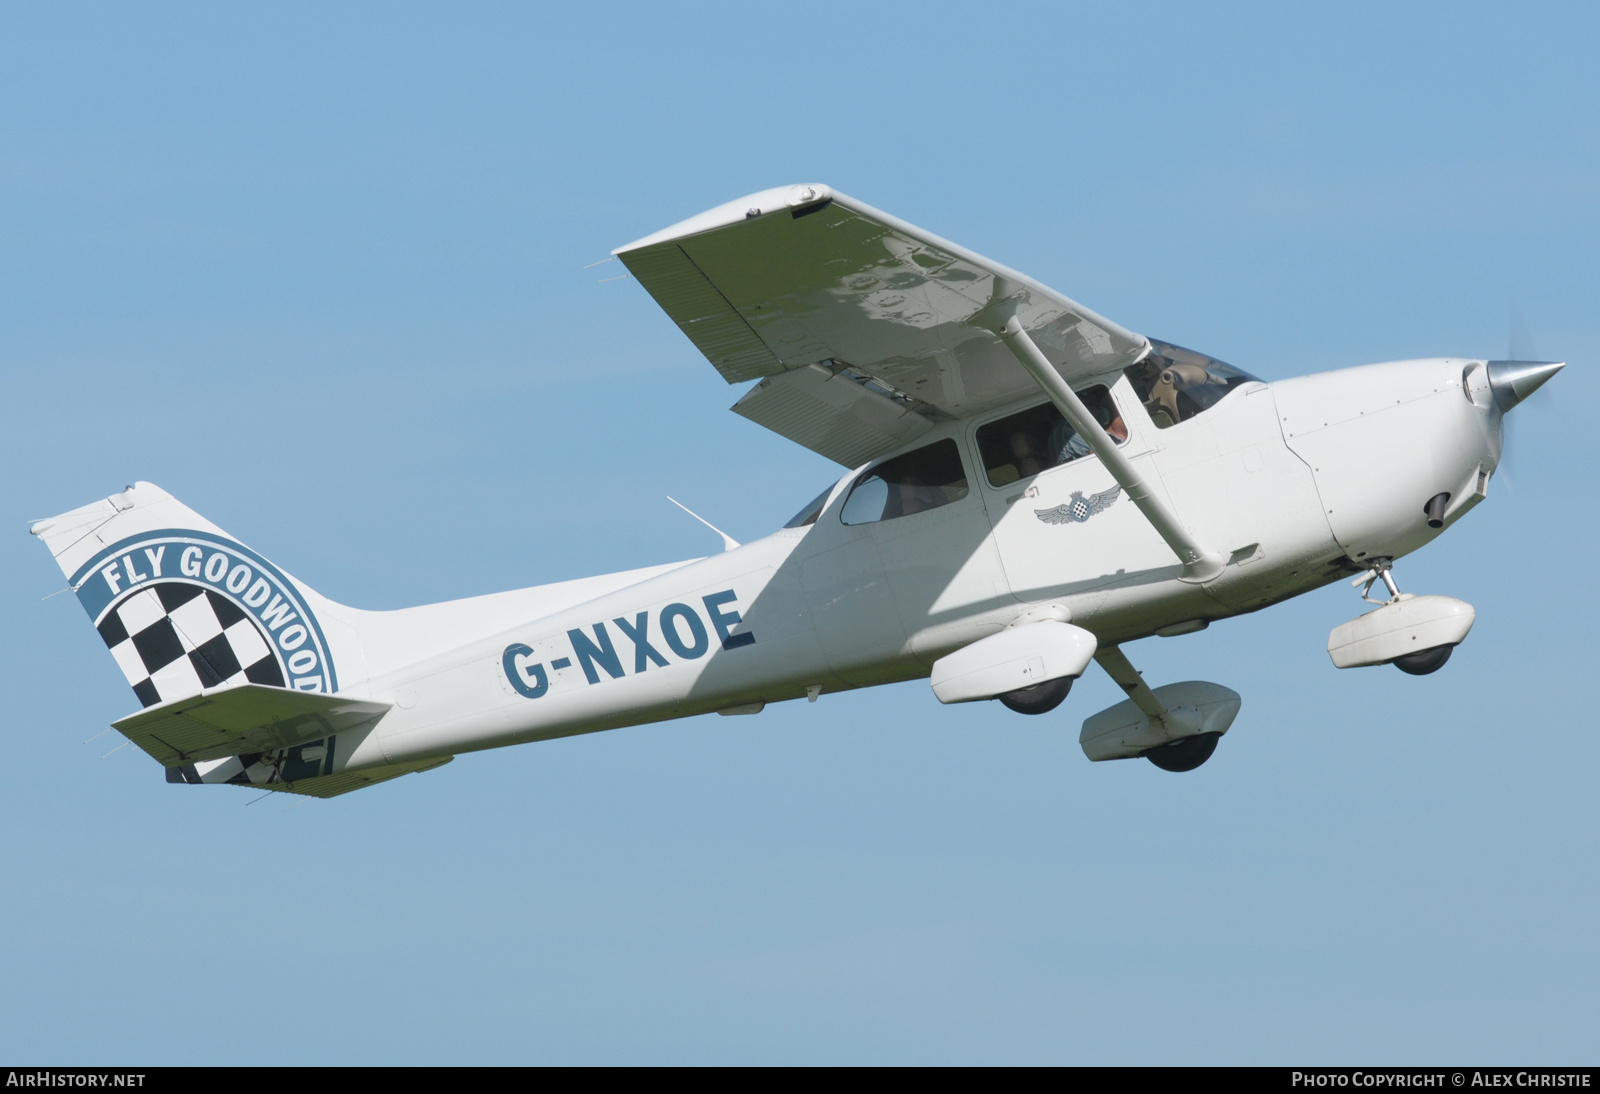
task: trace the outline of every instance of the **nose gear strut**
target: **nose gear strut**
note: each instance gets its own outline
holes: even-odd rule
[[[1394,602],[1402,596],[1392,575],[1393,559],[1386,557],[1379,557],[1371,560],[1368,570],[1351,581],[1352,586],[1363,586],[1362,599],[1370,603],[1382,605]],[[1370,595],[1371,589],[1380,579],[1391,595],[1385,600],[1375,600]]]

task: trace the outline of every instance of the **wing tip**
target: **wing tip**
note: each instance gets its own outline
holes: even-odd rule
[[[830,186],[820,183],[799,183],[761,191],[730,201],[612,250],[613,256],[727,227],[745,220],[775,212],[818,203],[839,196]]]

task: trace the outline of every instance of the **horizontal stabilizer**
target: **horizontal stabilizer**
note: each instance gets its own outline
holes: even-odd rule
[[[375,723],[391,708],[388,704],[255,684],[247,684],[159,704],[112,724],[154,759],[169,767],[226,758],[244,753],[265,752],[358,729]]]

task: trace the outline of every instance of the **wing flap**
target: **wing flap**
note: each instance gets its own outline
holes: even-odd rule
[[[734,412],[849,468],[859,466],[878,454],[910,441],[933,426],[932,418],[909,401],[845,369],[834,370],[819,364],[764,379],[733,405]]]
[[[390,709],[389,704],[248,683],[158,705],[113,723],[114,727],[163,765],[169,767],[279,749],[353,730],[375,723]]]

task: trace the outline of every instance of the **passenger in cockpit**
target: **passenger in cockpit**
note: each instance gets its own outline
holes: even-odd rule
[[[1033,432],[1018,429],[1010,438],[1010,447],[1016,462],[1019,478],[1031,477],[1059,460],[1047,463],[1038,456]]]

